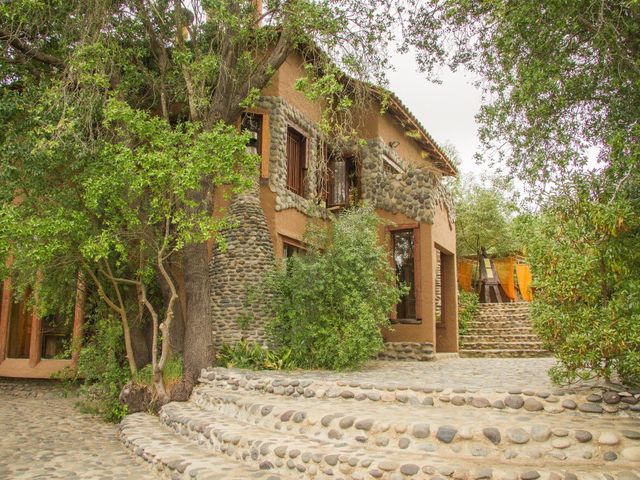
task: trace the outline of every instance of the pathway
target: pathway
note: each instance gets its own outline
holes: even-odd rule
[[[90,415],[80,413],[73,405],[73,399],[63,398],[58,390],[53,388],[50,382],[32,382],[0,379],[0,479],[64,479],[68,480],[83,479],[108,480],[123,479],[150,480],[159,478],[144,464],[137,463],[117,440],[117,426],[105,423]]]
[[[363,371],[350,373],[320,372],[253,372],[218,368],[205,370],[189,402],[167,404],[158,419],[142,414],[131,415],[122,423],[122,441],[133,451],[176,479],[217,478],[210,473],[222,469],[231,475],[220,478],[400,480],[413,479],[502,480],[597,480],[640,480],[640,392],[590,384],[558,389],[547,380],[546,371],[553,363],[552,359],[442,358],[434,362],[372,362]]]

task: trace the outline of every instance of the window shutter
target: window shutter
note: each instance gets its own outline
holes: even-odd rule
[[[306,165],[306,138],[294,129],[289,128],[287,134],[287,188],[299,195],[304,196],[304,176]]]
[[[330,158],[328,165],[328,198],[327,207],[343,206],[346,205],[348,189],[346,166],[345,158],[339,157],[337,158]]]

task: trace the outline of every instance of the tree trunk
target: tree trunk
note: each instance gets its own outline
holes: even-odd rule
[[[187,246],[183,251],[182,256],[183,271],[187,311],[184,340],[184,379],[185,385],[190,391],[199,377],[201,369],[211,365],[214,357],[210,314],[209,280],[208,269],[208,251],[206,242]]]
[[[174,316],[170,325],[171,351],[180,355],[184,355],[184,345],[185,325],[183,316],[182,305],[180,301],[174,303],[173,310],[173,314]],[[171,289],[163,277],[158,272],[157,276],[157,280],[163,296],[164,305],[168,305],[172,294]],[[175,285],[175,277],[172,275]]]

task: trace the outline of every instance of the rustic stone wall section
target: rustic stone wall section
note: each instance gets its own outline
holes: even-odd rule
[[[376,207],[393,213],[402,213],[419,222],[433,224],[437,207],[442,206],[447,211],[450,224],[455,222],[455,210],[452,196],[449,190],[443,183],[442,175],[435,171],[421,166],[410,165],[398,157],[394,150],[384,143],[382,139],[378,138],[367,142],[367,146],[363,148],[363,162],[362,177],[363,197],[373,202]],[[384,159],[385,155],[404,167],[404,172],[393,174],[384,170]]]
[[[432,361],[435,357],[433,344],[428,342],[386,342],[384,350],[378,354],[378,358],[381,360],[396,360],[419,361]]]
[[[265,276],[275,263],[274,250],[270,233],[260,202],[257,187],[250,191],[237,196],[232,200],[228,212],[230,227],[220,233],[225,242],[215,247],[210,265],[211,303],[211,313],[215,346],[218,350],[223,343],[233,344],[244,338],[252,342],[265,344],[265,326],[269,319],[266,307],[267,302],[262,288]]]
[[[303,114],[279,97],[262,97],[259,103],[260,107],[270,112],[271,144],[269,164],[269,187],[276,195],[276,211],[294,208],[308,215],[326,218],[331,214],[321,206],[322,202],[318,195],[326,167],[319,153],[323,136],[315,126]],[[358,155],[362,162],[362,193],[365,200],[372,202],[378,208],[395,213],[402,213],[419,222],[433,224],[436,208],[440,205],[446,209],[451,223],[455,223],[455,210],[450,190],[442,183],[442,175],[435,171],[422,166],[414,166],[399,158],[395,150],[391,148],[380,138],[367,140],[366,144],[358,147]],[[308,168],[305,180],[306,199],[287,189],[286,139],[288,126],[295,127],[307,136],[308,146]],[[390,174],[384,170],[384,159],[386,155],[405,168],[405,172],[398,174]],[[350,149],[358,145],[352,144]]]
[[[319,154],[322,137],[318,129],[299,111],[285,102],[281,97],[262,97],[259,103],[260,107],[269,111],[270,131],[271,143],[269,161],[269,189],[276,194],[276,211],[281,211],[292,208],[314,217],[328,218],[329,212],[320,206],[319,190],[324,170],[323,162]],[[288,127],[296,128],[307,137],[307,169],[304,182],[305,198],[287,189],[287,164],[286,155],[287,133]]]

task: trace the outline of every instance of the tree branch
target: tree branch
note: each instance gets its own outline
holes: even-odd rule
[[[27,57],[48,65],[58,67],[64,67],[64,62],[59,58],[49,54],[47,54],[27,44],[12,34],[4,30],[0,30],[0,41],[3,41],[7,43],[13,48],[17,50]]]

